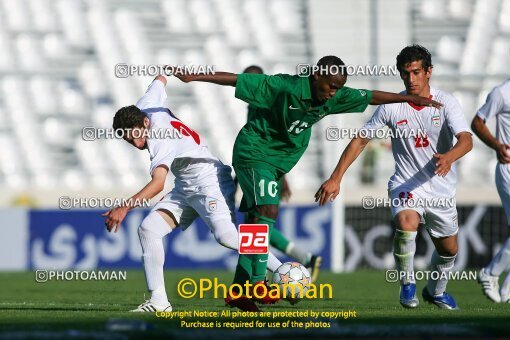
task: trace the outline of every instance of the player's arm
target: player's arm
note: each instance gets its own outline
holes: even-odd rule
[[[478,111],[472,121],[471,126],[473,132],[489,147],[496,151],[498,161],[503,164],[507,164],[510,163],[510,158],[506,151],[510,149],[510,146],[502,143],[494,137],[486,125],[486,121],[498,114],[503,110],[504,104],[504,99],[499,89],[495,88],[488,95],[485,103]]]
[[[436,159],[436,167],[435,173],[440,176],[446,176],[450,170],[453,163],[459,159],[472,150],[473,145],[472,136],[470,132],[464,131],[456,135],[457,141],[451,150],[443,154],[436,153],[434,156]]]
[[[329,200],[333,201],[339,193],[340,189],[340,184],[343,176],[352,163],[356,160],[370,140],[370,139],[357,136],[350,142],[342,154],[336,167],[328,180],[323,183],[315,195],[315,201],[320,203],[318,204],[322,206]]]
[[[451,95],[444,98],[445,104],[445,117],[447,125],[450,131],[456,136],[457,140],[456,144],[448,152],[441,154],[438,153],[434,154],[436,168],[435,173],[436,174],[443,177],[448,174],[453,163],[462,157],[471,150],[473,146],[472,135],[467,124],[463,111],[457,99]]]
[[[127,205],[114,208],[103,214],[106,218],[105,224],[109,232],[113,231],[116,232],[119,228],[128,211],[140,205],[143,201],[151,199],[161,192],[164,188],[166,177],[168,173],[166,166],[158,166],[152,173],[152,180],[147,184],[129,200]]]
[[[156,80],[161,81],[166,87],[167,81],[166,77],[162,75],[157,75],[159,76],[156,76],[154,80]]]
[[[273,76],[261,74],[236,74],[224,72],[217,72],[213,74],[180,74],[178,72],[174,75],[185,82],[196,81],[208,82],[221,85],[236,86],[235,97],[258,108],[269,109],[273,104],[277,95],[281,92],[287,90],[290,86],[285,77],[279,75]]]
[[[173,74],[175,77],[186,83],[194,81],[208,82],[220,85],[231,86],[236,86],[237,78],[237,74],[226,72],[216,72],[213,74],[189,74],[180,72],[176,70]]]
[[[362,137],[358,134],[349,144],[343,152],[338,163],[329,179],[323,183],[315,195],[315,201],[323,206],[328,200],[333,201],[338,195],[340,191],[340,184],[343,176],[352,163],[356,160],[370,140],[371,138],[375,137],[375,132],[387,125],[388,115],[385,105],[381,105],[374,113],[367,123],[365,123],[361,130],[369,134]],[[361,96],[367,98],[364,104],[357,108],[352,106],[348,109],[356,110],[361,109],[364,105],[365,109],[370,97],[370,92],[350,89],[351,95],[355,99],[351,102],[362,102]]]
[[[428,98],[422,97],[415,95],[410,95],[398,94],[389,92],[377,91],[372,91],[372,97],[370,103],[372,105],[377,105],[394,103],[407,102],[411,102],[417,106],[431,106],[435,107],[439,109],[444,105]]]
[[[486,125],[485,120],[478,116],[475,116],[472,121],[471,126],[472,130],[480,140],[489,147],[496,151],[497,157],[499,162],[503,164],[510,163],[510,153],[507,153],[507,150],[510,150],[510,146],[502,143],[495,138],[490,131]]]

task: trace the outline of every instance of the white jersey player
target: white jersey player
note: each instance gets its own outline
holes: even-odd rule
[[[219,243],[224,246],[233,249],[238,249],[238,234],[235,226],[234,203],[235,185],[231,176],[231,168],[211,154],[203,138],[172,114],[165,104],[167,96],[165,91],[166,77],[158,76],[151,84],[143,97],[133,106],[121,108],[114,117],[113,127],[116,131],[121,130],[125,131],[124,139],[139,149],[148,149],[150,156],[150,172],[152,179],[145,187],[132,197],[131,202],[139,202],[144,199],[151,199],[163,190],[168,171],[172,172],[175,177],[175,187],[157,203],[141,223],[138,232],[142,248],[142,257],[148,289],[151,293],[151,298],[132,311],[142,312],[171,311],[172,307],[168,300],[165,288],[163,271],[164,253],[162,238],[178,226],[184,230],[199,216],[204,220]],[[107,230],[116,232],[129,209],[134,206],[122,206],[105,213]],[[273,271],[282,263],[270,254],[268,261],[268,269]]]
[[[496,151],[498,161],[495,178],[497,188],[507,219],[508,226],[510,223],[510,79],[508,79],[501,84],[495,87],[489,94],[485,103],[478,111],[472,122],[472,128],[475,134],[488,146]],[[484,293],[495,302],[510,302],[510,237],[505,242],[488,266],[482,269],[479,274],[479,281],[482,285]],[[485,124],[490,118],[496,118],[497,125],[496,130],[496,137],[493,136]],[[499,287],[499,277],[504,271],[509,272],[500,290]]]
[[[419,224],[424,224],[436,248],[431,261],[431,269],[442,274],[432,276],[422,293],[423,299],[445,309],[458,309],[452,296],[446,293],[447,275],[454,265],[457,249],[458,220],[454,203],[456,179],[455,161],[472,149],[472,138],[460,105],[451,94],[430,87],[429,80],[432,73],[431,55],[423,46],[413,45],[403,49],[397,57],[397,66],[405,85],[407,94],[413,94],[431,98],[443,104],[443,108],[425,107],[418,107],[408,103],[398,103],[381,105],[363,128],[363,138],[359,136],[352,140],[343,153],[337,166],[329,180],[324,183],[315,195],[322,206],[328,199],[332,200],[338,195],[341,180],[346,170],[359,155],[377,130],[386,126],[392,131],[392,150],[395,161],[395,172],[388,184],[392,215],[397,225],[394,238],[394,256],[401,284],[400,303],[407,308],[414,308],[418,306],[413,264],[416,247],[415,240]],[[454,145],[454,136],[457,141]]]

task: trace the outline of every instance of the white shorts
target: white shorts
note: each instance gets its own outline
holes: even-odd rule
[[[510,225],[510,165],[502,164],[498,163],[495,174],[495,179],[496,185],[505,213],[507,217],[507,224]]]
[[[177,222],[179,227],[183,230],[187,229],[197,217],[201,217],[208,226],[212,232],[220,225],[225,225],[226,221],[235,224],[234,200],[235,190],[235,185],[230,173],[230,168],[226,167],[228,171],[222,170],[206,179],[201,179],[200,185],[184,185],[176,179],[175,183],[175,187],[156,204],[151,211],[162,210],[167,210],[173,214]]]
[[[411,191],[405,189],[405,187],[400,187],[388,193],[391,203],[391,207],[392,217],[395,218],[398,213],[405,210],[415,210],[420,216],[420,224],[424,224],[428,232],[432,237],[437,238],[452,236],[457,234],[459,229],[458,224],[458,220],[456,206],[454,199],[439,198],[417,187]],[[405,200],[411,198],[413,200]],[[412,192],[410,197],[409,192]]]

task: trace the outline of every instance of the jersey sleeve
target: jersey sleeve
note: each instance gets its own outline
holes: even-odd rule
[[[163,107],[165,103],[167,97],[165,89],[165,84],[159,80],[155,79],[149,86],[144,96],[140,98],[136,104],[137,107],[141,110],[152,108],[156,108]]]
[[[387,125],[388,121],[387,116],[386,105],[380,105],[376,110],[370,119],[365,123],[361,129],[364,133],[363,132],[363,136],[372,140],[375,136],[376,131],[382,128]]]
[[[444,107],[445,113],[445,117],[447,124],[449,128],[455,136],[462,132],[470,132],[467,122],[463,113],[462,107],[456,98],[450,95],[445,103]]]
[[[280,76],[276,75],[272,76],[260,74],[238,74],[237,79],[235,93],[235,97],[244,101],[256,107],[266,109],[270,109],[276,99],[277,95],[285,89],[286,81]]]
[[[164,140],[157,140],[152,147],[151,157],[151,161],[149,173],[152,174],[155,169],[160,166],[165,166],[169,170],[174,159],[176,155],[176,147],[172,141],[173,140],[166,139]]]
[[[372,98],[372,91],[361,89],[355,89],[347,87],[344,87],[340,90],[339,90],[335,96],[335,100],[331,111],[333,114],[338,113],[363,112],[367,107],[369,105]]]
[[[487,97],[486,101],[482,107],[478,111],[476,115],[484,120],[484,123],[491,118],[498,114],[503,110],[504,104],[504,99],[501,93],[498,88],[494,88]]]

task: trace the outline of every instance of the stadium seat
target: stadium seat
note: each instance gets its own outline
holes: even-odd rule
[[[465,20],[469,20],[473,11],[473,8],[472,1],[468,0],[451,0],[449,1],[449,5],[448,7],[450,16],[455,19]]]
[[[497,37],[493,42],[487,67],[487,74],[510,74],[510,37]]]
[[[463,44],[462,40],[458,37],[454,36],[443,36],[439,41],[436,48],[436,53],[441,60],[448,62],[454,63],[458,63],[462,55],[463,49]]]
[[[88,48],[90,45],[90,40],[88,32],[88,28],[93,28],[92,26],[88,26],[86,22],[84,2],[77,0],[58,0],[56,3],[56,7],[66,40],[69,44],[79,48]],[[96,8],[102,5],[97,1],[93,2]]]
[[[461,60],[460,70],[461,74],[476,74],[480,72],[480,66],[486,64],[491,43],[492,40],[497,31],[497,17],[499,0],[488,0],[486,1],[477,1],[471,23],[468,32],[463,56]]]
[[[499,27],[502,33],[506,34],[510,34],[510,1],[508,0],[504,0],[502,1],[501,10],[499,16]]]
[[[444,19],[447,14],[447,7],[446,9],[447,2],[443,0],[425,0],[421,2],[421,13],[425,18],[437,20],[438,19]]]
[[[13,1],[11,0],[2,0],[2,5],[4,17],[6,18],[7,27],[12,30],[20,31],[29,30],[31,25],[30,24],[30,19],[27,2],[26,0]]]
[[[55,31],[58,27],[57,21],[55,19],[55,12],[56,8],[54,6],[55,1],[51,0],[28,0],[28,6],[34,27],[36,29],[40,31],[49,32]]]

